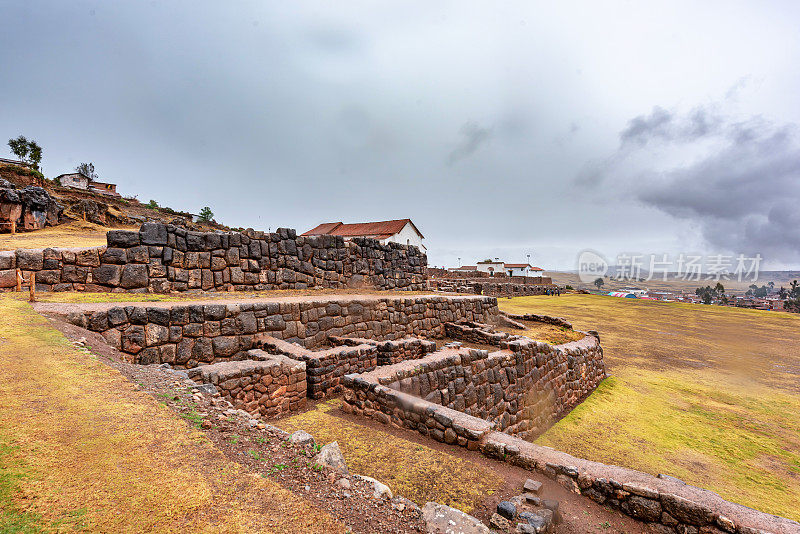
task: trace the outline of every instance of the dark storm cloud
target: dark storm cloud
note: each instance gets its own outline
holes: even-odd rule
[[[800,139],[796,125],[774,123],[759,117],[737,122],[712,110],[698,108],[685,115],[655,107],[650,114],[633,118],[620,135],[621,148],[605,161],[586,167],[576,180],[582,185],[604,185],[627,189],[636,200],[680,220],[687,221],[697,228],[710,247],[735,253],[759,254],[772,261],[796,261],[800,256],[800,162]],[[691,163],[676,167],[671,162],[690,158]],[[656,156],[660,149],[671,155],[663,161]],[[691,157],[676,157],[682,150],[692,153]],[[705,143],[706,149],[696,154],[698,143]]]
[[[471,121],[464,124],[460,130],[460,138],[458,146],[449,154],[448,163],[452,164],[469,157],[479,150],[485,144],[492,138],[492,130],[485,128],[474,122]]]

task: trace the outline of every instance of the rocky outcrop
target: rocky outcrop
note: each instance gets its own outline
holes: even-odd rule
[[[9,232],[14,221],[17,231],[28,231],[41,229],[47,226],[53,226],[59,223],[63,209],[49,194],[44,188],[35,186],[28,186],[18,189],[11,183],[6,180],[0,179],[0,231]]]

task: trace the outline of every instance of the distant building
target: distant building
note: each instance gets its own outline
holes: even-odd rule
[[[382,243],[394,242],[399,244],[416,246],[423,252],[427,250],[423,242],[425,238],[410,219],[395,220],[360,223],[346,223],[339,222],[323,223],[301,235],[305,236],[328,235],[340,236],[347,240],[357,237],[363,237],[376,239]]]
[[[69,173],[60,175],[55,179],[61,186],[84,190],[88,190],[89,186],[90,178],[81,173],[75,172],[77,173]]]
[[[96,181],[79,172],[59,175],[56,179],[63,187],[67,187],[75,189],[79,189],[108,196],[117,197],[122,196],[116,190],[116,184]]]
[[[477,271],[482,272],[488,273],[493,276],[498,273],[505,273],[505,264],[503,261],[495,260],[496,261],[488,260],[477,262]]]
[[[492,276],[499,273],[509,276],[528,277],[540,277],[544,276],[544,270],[539,267],[532,266],[529,264],[516,264],[508,263],[498,260],[485,260],[473,265],[466,265],[461,267],[447,269],[452,272],[479,272],[486,273]]]
[[[508,276],[518,276],[529,277],[534,276],[538,277],[543,276],[543,269],[538,267],[531,266],[530,264],[517,264],[505,263],[504,268]]]

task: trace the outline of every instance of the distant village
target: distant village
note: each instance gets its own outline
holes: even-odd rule
[[[794,298],[800,297],[800,290],[776,288],[772,282],[767,285],[759,287],[753,284],[744,295],[734,295],[725,292],[724,287],[720,284],[714,287],[709,286],[697,288],[694,293],[683,291],[651,290],[632,287],[609,292],[591,291],[595,293],[620,298],[655,300],[667,302],[682,302],[686,303],[727,306],[776,311],[797,311],[792,308],[792,303]]]

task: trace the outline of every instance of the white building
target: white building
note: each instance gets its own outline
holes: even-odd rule
[[[544,275],[543,269],[526,264],[515,264],[505,263],[504,268],[507,275],[510,276],[536,277],[540,277]]]
[[[477,262],[477,268],[478,272],[484,272],[493,275],[497,273],[504,273],[505,264],[501,261],[497,260],[494,261],[490,260],[483,260],[485,261]]]
[[[326,235],[334,235],[341,236],[347,240],[357,237],[366,237],[376,239],[383,243],[392,242],[417,246],[423,253],[427,250],[423,242],[425,238],[410,219],[395,220],[361,223],[350,223],[346,224],[341,222],[323,223],[301,235],[305,236]]]
[[[68,187],[85,190],[89,189],[90,178],[79,172],[70,173],[59,175],[56,179],[62,187]]]

